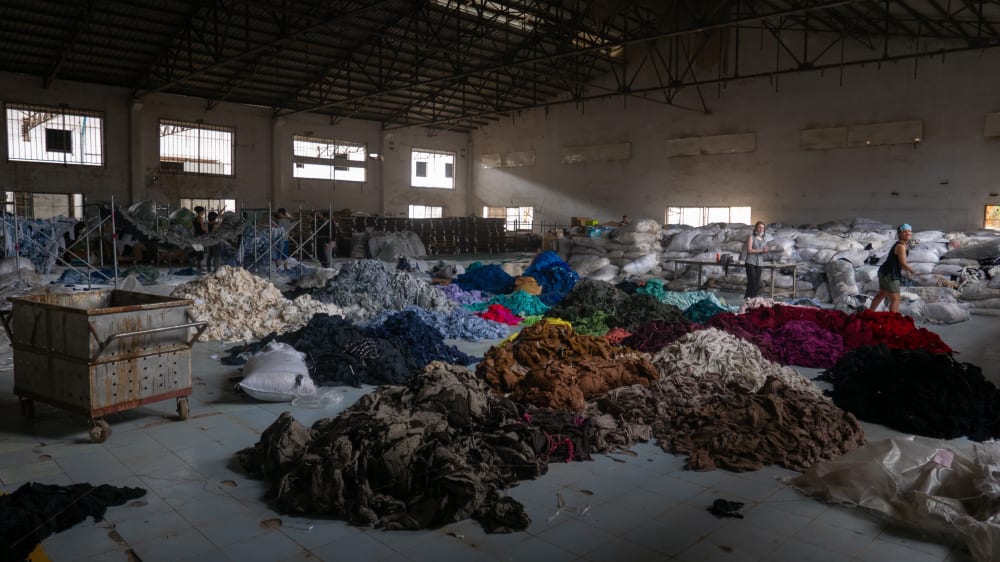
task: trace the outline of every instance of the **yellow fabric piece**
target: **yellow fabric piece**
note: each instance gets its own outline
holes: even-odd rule
[[[528,276],[521,276],[516,278],[514,282],[515,286],[515,290],[520,290],[531,295],[541,295],[542,289],[535,278]]]

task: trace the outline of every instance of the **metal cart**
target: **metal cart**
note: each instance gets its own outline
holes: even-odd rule
[[[207,326],[207,322],[190,322],[189,311],[192,300],[118,290],[105,289],[65,294],[40,294],[9,298],[11,310],[0,313],[4,328],[11,340],[14,356],[14,393],[19,397],[22,416],[34,417],[34,400],[87,415],[91,423],[90,436],[94,442],[104,442],[111,434],[111,426],[101,418],[105,415],[168,399],[176,399],[178,417],[183,420],[189,415],[188,397],[191,393],[191,347]]]

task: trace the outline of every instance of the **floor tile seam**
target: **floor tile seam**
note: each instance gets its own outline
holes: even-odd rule
[[[742,550],[741,552],[756,560],[764,560],[782,547],[788,541],[788,537],[772,537],[778,540],[771,542],[771,548],[767,549],[762,553],[753,552]],[[735,544],[726,544],[717,538],[713,538],[712,533],[704,535],[697,541],[676,555],[678,557],[691,550],[699,543],[707,542],[718,547],[724,546],[735,550]]]
[[[927,533],[926,538],[914,537],[901,537],[896,534],[891,534],[893,530],[888,523],[882,529],[875,540],[892,544],[899,547],[914,551],[918,553],[932,555],[936,554],[903,543],[900,541],[906,541],[919,544],[928,543],[943,547],[947,547],[949,551],[963,544],[961,538],[938,535],[931,533]],[[911,528],[902,529],[903,532],[914,532],[919,533],[919,529]],[[896,529],[897,534],[901,529]]]
[[[839,528],[840,530],[852,532],[857,538],[854,552],[848,553],[820,544],[801,539],[804,537],[812,536],[813,533],[802,534],[812,528],[807,527],[789,535],[788,539],[794,541],[848,558],[854,558],[867,548],[876,540],[874,536],[855,532],[851,529],[845,528]]]

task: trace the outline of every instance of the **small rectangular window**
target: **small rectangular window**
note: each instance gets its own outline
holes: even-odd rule
[[[234,165],[235,129],[231,127],[208,125],[198,122],[186,122],[161,119],[159,123],[160,171],[168,173],[185,173],[202,175],[234,176]]]
[[[533,224],[533,207],[491,207],[487,206],[483,208],[483,218],[496,218],[505,219],[505,229],[510,232],[521,231],[528,231],[532,230]]]
[[[97,166],[103,166],[103,113],[93,111],[69,109],[62,107],[15,104],[7,104],[6,111],[8,160],[19,161]]]
[[[438,206],[416,205],[412,204],[409,205],[408,218],[422,219],[425,218],[441,218],[443,214],[443,206]]]
[[[985,223],[984,225],[986,229],[1000,230],[1000,205],[986,205],[985,210]]]
[[[51,152],[72,153],[72,132],[68,130],[45,128],[46,147],[46,151]]]
[[[212,198],[180,198],[180,206],[189,210],[193,210],[196,207],[200,206],[205,208],[207,212],[213,212],[221,213],[229,211],[234,212],[237,210],[235,199]]]
[[[18,192],[8,191],[2,193],[5,213],[13,213],[15,204],[18,217],[25,217],[35,219],[48,219],[60,216],[78,218],[83,218],[84,194],[76,193],[67,194]]]
[[[411,187],[454,189],[454,168],[456,157],[456,153],[418,148],[413,148],[411,154]]]
[[[666,223],[686,225],[697,227],[720,222],[749,224],[751,220],[751,207],[737,207],[668,207],[666,213]]]
[[[293,136],[293,177],[325,180],[366,182],[367,150],[365,143],[300,136]]]

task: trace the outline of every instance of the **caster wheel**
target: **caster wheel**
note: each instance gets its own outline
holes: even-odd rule
[[[89,436],[94,443],[103,443],[111,436],[112,432],[111,426],[103,420],[96,420],[93,422],[93,426],[89,431]]]
[[[177,398],[177,413],[180,420],[187,420],[189,417],[189,403],[187,397]]]

